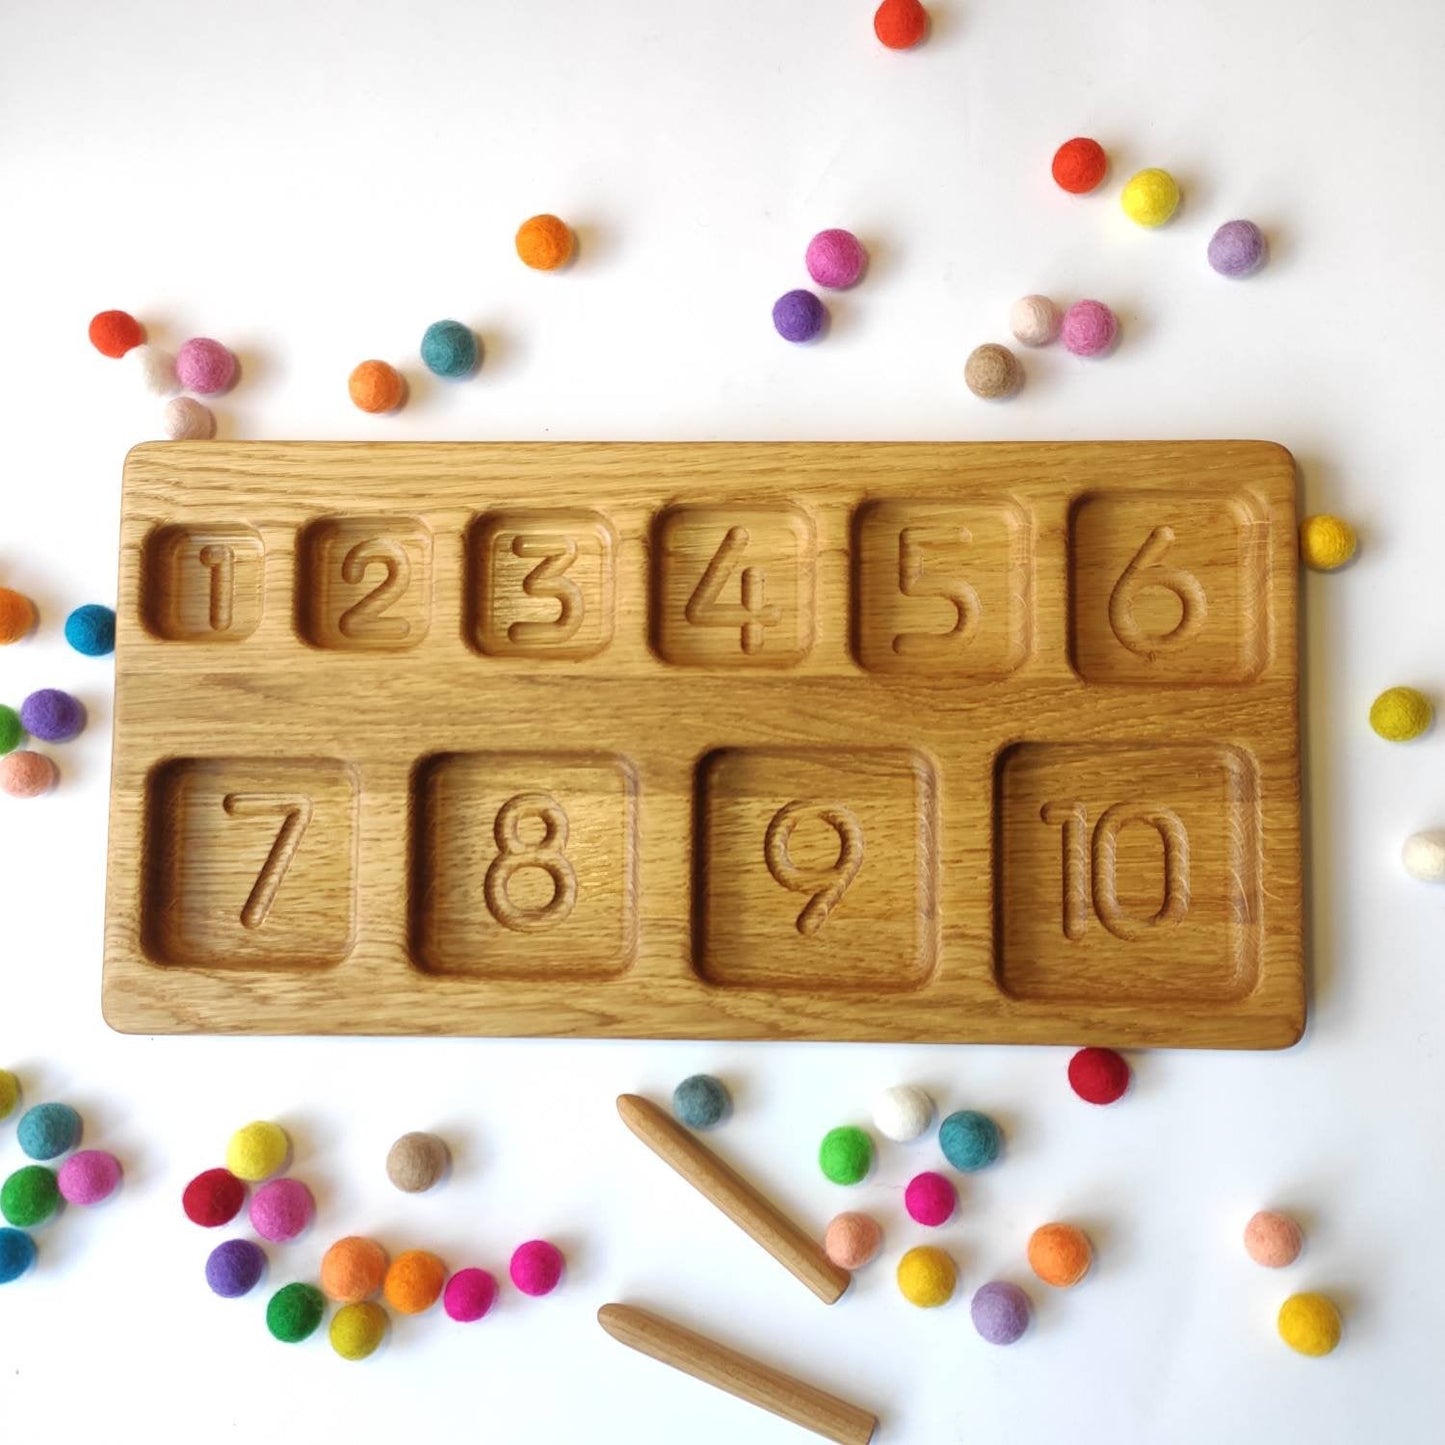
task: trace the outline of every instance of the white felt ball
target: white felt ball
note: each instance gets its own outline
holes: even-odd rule
[[[1414,834],[1407,838],[1402,850],[1402,858],[1405,869],[1415,879],[1434,882],[1445,881],[1445,830],[1428,830]]]
[[[1048,297],[1035,294],[1022,297],[1013,303],[1010,312],[1010,328],[1016,339],[1025,345],[1040,346],[1051,343],[1059,334],[1061,319],[1058,309]]]
[[[880,1133],[892,1141],[907,1142],[917,1138],[928,1128],[934,1113],[933,1101],[925,1091],[915,1086],[901,1085],[884,1090],[875,1100],[873,1112],[874,1122]]]
[[[175,367],[175,357],[170,353],[149,344],[141,344],[130,349],[124,356],[123,363],[133,369],[139,377],[142,385],[151,394],[161,397],[171,397],[181,390]]]

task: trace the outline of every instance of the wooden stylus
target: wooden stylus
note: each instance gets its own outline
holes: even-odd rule
[[[751,1185],[652,1102],[639,1096],[626,1094],[617,1098],[618,1113],[633,1133],[828,1305],[837,1301],[851,1282],[851,1274],[830,1261],[819,1244],[778,1210]]]
[[[608,1334],[629,1347],[841,1445],[869,1445],[878,1424],[875,1415],[650,1312],[614,1302],[600,1307],[597,1320]]]

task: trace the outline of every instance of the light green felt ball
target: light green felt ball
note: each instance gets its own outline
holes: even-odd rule
[[[830,1130],[824,1137],[819,1150],[819,1165],[823,1174],[832,1182],[847,1185],[856,1184],[866,1177],[872,1165],[873,1147],[869,1135],[861,1129],[853,1126],[844,1126]]]

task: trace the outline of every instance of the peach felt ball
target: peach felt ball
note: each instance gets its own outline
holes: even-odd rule
[[[575,248],[575,238],[569,227],[557,216],[545,213],[531,217],[523,223],[516,233],[515,244],[518,256],[530,269],[549,271],[563,267],[572,259]]]
[[[201,395],[224,393],[234,382],[237,370],[236,358],[224,345],[210,338],[200,337],[186,341],[180,348],[175,359],[175,374],[183,388]]]
[[[31,632],[37,622],[37,612],[29,597],[10,588],[0,587],[0,646],[19,641]]]
[[[437,1256],[425,1250],[408,1250],[397,1256],[388,1268],[384,1283],[384,1293],[387,1303],[400,1313],[411,1315],[423,1313],[435,1303],[442,1293],[446,1278],[446,1267]]]
[[[348,378],[348,387],[351,400],[359,409],[371,414],[384,414],[397,410],[403,405],[406,394],[405,382],[397,370],[384,361],[370,359],[357,365]]]
[[[562,1275],[564,1261],[561,1252],[550,1242],[538,1239],[524,1243],[515,1250],[511,1258],[509,1269],[512,1282],[519,1291],[530,1296],[543,1296],[555,1289]]]
[[[1086,1234],[1075,1226],[1064,1223],[1048,1223],[1035,1230],[1028,1241],[1027,1256],[1031,1269],[1041,1281],[1058,1288],[1071,1288],[1086,1275],[1092,1264],[1092,1248]]]
[[[16,750],[0,758],[0,791],[19,799],[34,798],[47,792],[56,784],[58,773],[55,764],[47,756],[26,750]]]
[[[892,50],[910,49],[924,39],[928,28],[928,13],[919,0],[884,0],[875,13],[874,20],[875,35],[884,46]]]
[[[852,1270],[865,1266],[877,1256],[882,1244],[882,1230],[877,1221],[865,1213],[849,1211],[835,1216],[827,1226],[824,1239],[824,1250],[830,1261],[841,1268]]]
[[[1244,1233],[1245,1250],[1253,1261],[1268,1268],[1282,1268],[1294,1262],[1301,1252],[1303,1241],[1302,1229],[1294,1219],[1282,1212],[1263,1210],[1253,1215],[1247,1224]]]

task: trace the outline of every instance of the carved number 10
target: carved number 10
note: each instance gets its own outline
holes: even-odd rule
[[[1091,896],[1093,908],[1103,926],[1116,937],[1130,941],[1145,937],[1151,930],[1178,924],[1187,913],[1190,899],[1190,861],[1188,835],[1181,819],[1173,810],[1163,806],[1115,804],[1102,812],[1089,839],[1087,811],[1083,802],[1045,803],[1040,813],[1044,823],[1062,828],[1063,932],[1072,941],[1084,937]],[[1125,910],[1118,897],[1117,866],[1118,834],[1128,824],[1144,825],[1155,829],[1163,846],[1164,878],[1163,901],[1155,914],[1142,918]]]

